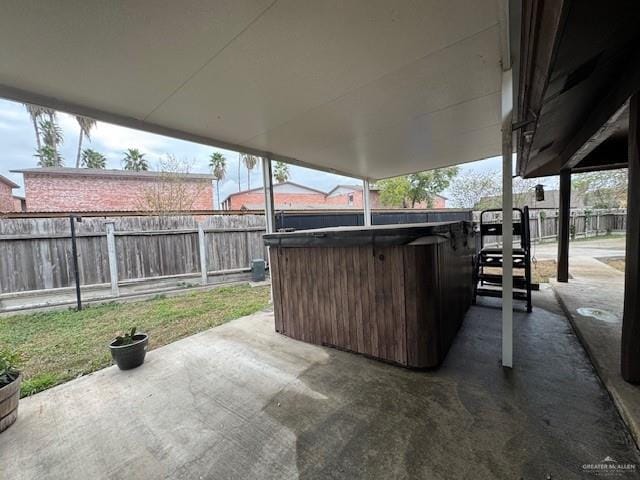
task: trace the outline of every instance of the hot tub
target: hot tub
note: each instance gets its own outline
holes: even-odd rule
[[[343,227],[269,234],[263,236],[265,244],[270,247],[270,269],[273,288],[275,325],[279,333],[301,341],[338,348],[407,367],[424,368],[436,367],[442,362],[456,334],[471,303],[473,287],[473,231],[470,222],[447,222],[360,227]]]

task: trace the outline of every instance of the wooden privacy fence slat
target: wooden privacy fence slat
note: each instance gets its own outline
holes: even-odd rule
[[[572,235],[578,237],[616,232],[624,232],[626,228],[626,213],[617,211],[598,210],[587,213],[578,210],[571,213],[570,223],[575,229]],[[531,240],[537,241],[557,238],[559,224],[557,211],[540,211],[530,210],[530,224]],[[484,222],[500,222],[501,215],[498,211],[492,214],[485,214]],[[484,238],[487,245],[501,242],[500,237],[492,237],[488,236]],[[479,221],[479,211],[474,216],[475,221]]]
[[[161,230],[139,231],[114,231],[115,236],[144,236],[167,235],[176,235],[194,233],[198,233],[199,229],[179,229],[177,230]],[[0,235],[0,241],[30,240],[51,239],[70,239],[71,235],[68,231],[67,233],[49,234],[27,234],[5,235]],[[205,233],[247,232],[265,232],[265,227],[250,227],[248,228],[231,228],[227,229],[219,228],[212,228],[204,229]],[[77,234],[75,238],[90,238],[107,236],[107,232],[95,232],[93,233],[85,233]]]
[[[80,277],[82,286],[110,284],[114,296],[118,296],[118,282],[186,276],[200,273],[203,284],[207,275],[223,272],[248,271],[252,258],[266,258],[266,252],[262,242],[262,234],[265,230],[263,215],[221,216],[204,217],[200,223],[190,216],[174,217],[137,217],[85,218],[77,226]],[[67,218],[25,218],[0,220],[0,293],[7,293],[69,287],[74,284],[69,223]]]

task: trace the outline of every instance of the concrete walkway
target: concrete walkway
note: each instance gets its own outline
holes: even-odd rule
[[[620,372],[620,356],[621,324],[624,300],[624,274],[596,259],[582,256],[571,256],[569,263],[570,272],[573,278],[567,283],[559,283],[552,279],[551,283],[576,332],[589,355],[599,375],[606,386],[635,438],[636,442],[640,444],[640,386],[627,383],[622,378]],[[596,309],[589,311],[583,309]]]
[[[305,344],[274,333],[273,316],[269,312],[246,317],[150,352],[144,366],[126,373],[110,367],[21,401],[18,422],[0,436],[1,479],[263,479],[312,478],[377,479],[417,478],[440,479],[574,479],[587,477],[583,465],[599,463],[606,457],[640,466],[640,457],[619,416],[549,289],[536,293],[534,314],[516,313],[515,369],[504,371],[499,365],[501,320],[496,301],[472,308],[442,368],[428,372],[409,371],[345,352]]]
[[[247,282],[251,279],[251,274],[244,272],[234,272],[221,275],[209,275],[207,286],[201,286],[201,279],[199,274],[172,278],[150,279],[143,282],[120,282],[118,297],[113,296],[109,285],[98,285],[82,287],[81,294],[83,305],[96,304],[113,301],[121,302],[146,298],[159,294],[168,294],[183,293],[187,289],[194,290],[212,288],[230,283]],[[75,307],[77,302],[76,297],[75,286],[55,289],[8,293],[0,293],[0,316],[17,313],[28,313],[33,311]]]
[[[594,258],[617,257],[624,257],[625,253],[625,235],[614,235],[616,236],[598,237],[592,237],[588,239],[579,239],[570,242],[570,257],[583,257]],[[557,259],[558,251],[558,243],[552,243],[532,244],[532,255],[541,260]]]

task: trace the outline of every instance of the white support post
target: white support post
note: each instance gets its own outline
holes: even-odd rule
[[[543,227],[542,214],[540,210],[539,210],[537,215],[538,233],[538,242],[539,244],[542,240],[543,234]]]
[[[111,289],[112,296],[117,297],[119,296],[118,273],[115,237],[115,224],[111,222],[106,223],[107,243],[107,248],[109,265]]]
[[[363,197],[364,219],[364,226],[371,226],[372,222],[371,210],[370,199],[370,187],[369,182],[366,178],[363,182]]]
[[[200,259],[201,281],[202,286],[206,286],[208,282],[207,268],[206,247],[206,239],[204,230],[203,226],[200,222],[198,225],[198,233],[199,255]]]
[[[511,368],[513,364],[513,212],[512,183],[512,158],[513,154],[512,121],[513,98],[512,91],[512,73],[510,69],[502,72],[502,99],[501,103],[502,117],[502,142],[503,172],[503,239],[502,318],[502,366]]]
[[[265,217],[266,233],[269,234],[275,232],[275,217],[274,208],[273,185],[271,159],[268,157],[262,157],[262,167],[264,192],[265,198]],[[269,266],[269,274],[271,279],[270,250],[267,246],[267,262]],[[270,303],[273,304],[273,285],[271,282],[270,289]]]
[[[273,188],[271,159],[267,157],[262,157],[262,167],[265,202],[265,212],[266,234],[273,233],[275,229],[275,220],[274,207]]]

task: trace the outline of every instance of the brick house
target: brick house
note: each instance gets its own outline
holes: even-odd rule
[[[325,192],[292,182],[288,181],[273,185],[273,193],[275,207],[281,209],[295,209],[316,208],[320,205],[324,205],[326,196]],[[256,210],[264,208],[264,191],[263,187],[260,187],[231,194],[222,202],[222,209],[227,210],[242,210],[240,209]]]
[[[326,202],[327,205],[335,205],[341,208],[345,207],[363,208],[363,190],[362,186],[356,185],[338,185],[327,193]],[[425,201],[417,204],[412,208],[420,209],[429,208],[445,208],[446,204],[446,198],[440,195],[436,195],[432,207],[428,207]],[[371,208],[386,208],[380,201],[380,190],[375,186],[370,186],[370,192]]]
[[[173,201],[187,206],[179,209],[189,211],[213,209],[213,176],[202,174],[183,174],[176,176],[160,172],[92,169],[80,168],[32,168],[14,171],[24,175],[26,208],[28,212],[68,212],[147,211],[156,210],[157,198],[176,196],[173,192],[179,189],[179,195],[183,200]]]
[[[336,208],[348,208],[350,207],[362,209],[363,207],[363,190],[362,186],[352,185],[338,185],[326,194],[326,199],[325,203]],[[379,208],[380,204],[379,199],[379,191],[377,187],[371,185],[370,192],[371,208]]]
[[[4,213],[11,212],[19,212],[24,210],[24,199],[21,197],[13,194],[13,189],[19,188],[19,185],[4,176],[0,175],[0,212]]]
[[[363,209],[363,187],[358,185],[338,185],[328,192],[325,192],[292,182],[287,181],[273,185],[273,191],[275,208],[282,210],[287,209],[295,210],[300,209],[343,209],[348,208]],[[254,210],[264,209],[264,195],[262,186],[254,189],[234,193],[228,196],[222,203],[222,210],[239,210],[243,209]],[[378,188],[374,186],[370,188],[371,208],[385,208],[380,204]],[[445,197],[437,196],[433,208],[445,208]],[[427,208],[425,204],[415,205],[415,208]]]

